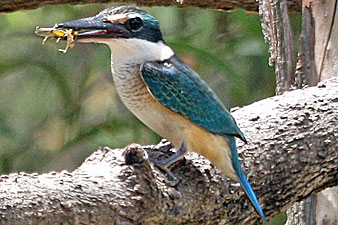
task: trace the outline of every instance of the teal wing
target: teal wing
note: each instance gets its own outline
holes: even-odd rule
[[[153,96],[163,105],[171,110],[181,114],[186,117],[199,126],[213,133],[224,135],[232,135],[238,137],[246,142],[246,140],[243,134],[239,129],[235,121],[229,112],[208,85],[189,67],[176,56],[173,57],[165,61],[147,62],[141,66],[141,74],[142,78],[148,87]]]

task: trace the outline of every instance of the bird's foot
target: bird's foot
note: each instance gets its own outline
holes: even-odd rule
[[[158,151],[160,151],[162,153],[167,153],[171,150],[170,149],[174,148],[172,144],[168,140],[164,139],[162,139],[156,146]]]
[[[165,182],[168,186],[172,187],[176,187],[180,182],[180,180],[171,170],[166,167],[161,166],[161,163],[157,163],[160,162],[156,160],[149,157],[149,160],[157,167],[161,170],[165,172],[168,176],[168,178],[165,178]]]
[[[156,166],[167,173],[171,180],[167,180],[166,183],[170,186],[176,186],[178,185],[180,181],[179,178],[176,177],[173,172],[170,171],[169,167],[175,163],[176,162],[183,158],[185,153],[187,152],[186,148],[184,144],[182,144],[180,148],[177,152],[165,159],[160,160],[156,158],[154,153],[147,154],[149,155],[149,160]]]

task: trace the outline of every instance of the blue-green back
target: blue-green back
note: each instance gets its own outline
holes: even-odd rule
[[[169,59],[164,61],[148,62],[142,65],[141,70],[141,75],[153,96],[162,104],[168,108],[183,115],[199,126],[213,133],[224,135],[232,135],[238,137],[244,141],[246,141],[244,136],[238,127],[235,121],[229,112],[208,85],[189,67],[176,56],[174,56]]]

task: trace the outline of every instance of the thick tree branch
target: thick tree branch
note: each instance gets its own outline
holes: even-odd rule
[[[294,83],[295,69],[295,64],[293,44],[293,37],[290,23],[288,14],[287,1],[285,0],[259,0],[260,7],[259,8],[259,13],[261,17],[261,21],[262,29],[265,41],[270,44],[269,51],[270,54],[269,63],[270,66],[274,66],[275,70],[276,78],[276,94],[281,94],[291,89],[291,87]]]
[[[166,186],[165,175],[146,160],[139,165],[128,166],[124,157],[128,158],[128,162],[135,162],[146,158],[146,151],[164,149],[168,144],[163,145],[143,147],[136,145],[127,147],[128,154],[123,156],[124,149],[101,149],[92,154],[80,167],[71,173],[64,171],[59,173],[53,172],[46,174],[29,174],[23,173],[0,176],[0,224],[57,224],[61,223],[76,224],[245,224],[256,224],[258,218],[239,186],[227,178],[211,165],[209,161],[195,154],[190,155],[174,166],[173,171],[182,181],[177,187]],[[338,141],[338,78],[333,78],[318,86],[290,92],[263,100],[237,110],[233,114],[249,140],[249,145],[239,144],[240,156],[246,172],[266,212],[269,217],[287,209],[293,203],[327,187],[338,185]]]
[[[242,8],[248,11],[258,11],[258,4],[256,0],[182,0],[183,4],[178,3],[176,0],[150,0],[152,1],[144,0],[113,0],[115,1],[107,0],[0,0],[0,12],[11,12],[24,9],[32,9],[47,5],[67,4],[76,4],[99,3],[106,3],[110,2],[113,3],[126,4],[131,3],[136,4],[140,6],[184,6],[205,7],[217,9],[228,10],[232,10],[236,8]],[[288,5],[290,10],[299,12],[301,11],[301,7],[298,0],[288,0]]]

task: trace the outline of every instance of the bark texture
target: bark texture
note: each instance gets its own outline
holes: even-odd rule
[[[308,85],[311,86],[315,85],[320,81],[337,76],[338,66],[338,52],[336,47],[338,43],[338,29],[338,25],[337,0],[320,1],[308,0],[302,1],[302,31],[300,38],[296,78],[296,88],[300,88]],[[311,196],[303,202],[297,203],[288,211],[288,220],[287,224],[306,225],[336,225],[338,222],[338,214],[336,213],[338,209],[338,188],[336,187]]]
[[[0,0],[0,12],[11,12],[19,10],[28,9],[32,9],[47,5],[67,4],[76,4],[99,3],[104,3],[127,4],[135,4],[141,6],[182,6],[205,7],[224,10],[232,10],[236,8],[242,8],[248,11],[258,11],[258,3],[254,0],[126,0],[85,0]],[[301,10],[301,5],[298,0],[288,0],[287,3],[290,10],[300,12]]]
[[[338,2],[337,0],[320,1],[307,0],[309,1],[303,1],[302,18],[302,32],[300,36],[300,41],[299,58],[297,66],[296,81],[297,87],[303,87],[307,85],[313,86],[319,82],[337,76],[338,66],[338,50],[336,47],[338,43],[338,10],[337,6]]]
[[[314,19],[312,13],[312,9],[307,7],[303,7],[302,12],[302,30],[299,39],[299,46],[298,59],[295,80],[295,88],[302,88],[306,86],[314,86],[319,82],[318,77],[316,69],[316,64],[314,63],[315,59],[315,30],[314,23],[315,25]]]
[[[337,0],[329,0],[327,1],[309,1],[309,8],[313,8],[312,9],[315,25],[315,37],[316,41],[315,48],[315,61],[318,77],[318,81],[321,81],[337,75],[336,71],[338,71],[338,51],[337,47],[338,41],[338,15]]]
[[[176,187],[167,186],[166,175],[149,163],[146,151],[150,154],[167,149],[169,143],[164,142],[156,146],[140,146],[135,144],[123,149],[102,148],[94,153],[77,169],[71,173],[66,171],[43,174],[29,174],[23,173],[0,176],[0,224],[145,224],[258,224],[258,218],[238,184],[229,180],[211,165],[209,161],[195,154],[191,154],[174,166],[172,171],[181,179],[181,183]],[[242,164],[261,202],[266,214],[270,217],[284,211],[294,203],[326,188],[338,185],[338,78],[334,78],[321,83],[315,87],[287,92],[282,95],[269,98],[236,110],[232,113],[247,137],[250,144],[238,143]]]
[[[288,14],[287,2],[284,0],[259,0],[259,13],[261,17],[261,21],[262,29],[265,41],[269,44],[269,54],[270,52],[269,65],[274,66],[275,70],[276,78],[276,94],[278,95],[290,90],[294,83],[295,77],[295,64],[293,44],[293,37],[292,33],[289,19]]]

